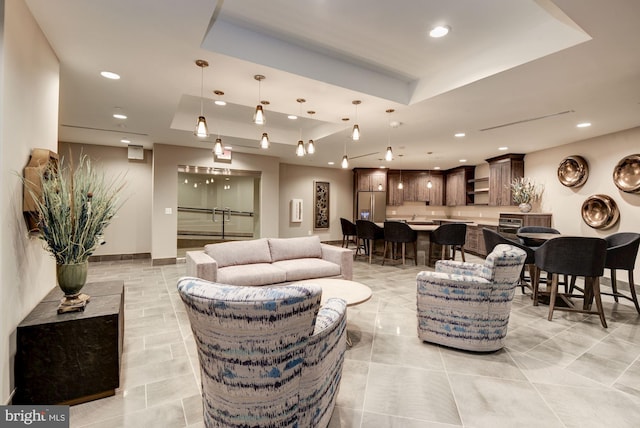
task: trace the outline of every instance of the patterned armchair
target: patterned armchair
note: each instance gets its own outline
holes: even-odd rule
[[[315,285],[290,285],[282,287],[245,287],[224,285],[186,276],[178,281],[178,290],[186,308],[197,347],[200,365],[205,427],[325,427],[329,424],[339,388],[346,345],[346,305],[343,299],[330,299],[320,308],[321,288]]]
[[[514,293],[526,256],[523,250],[507,244],[498,244],[487,257],[484,264],[468,263],[456,261],[437,261],[435,272],[421,271],[417,276],[417,301],[418,335],[421,340],[470,351],[494,351],[503,347]]]

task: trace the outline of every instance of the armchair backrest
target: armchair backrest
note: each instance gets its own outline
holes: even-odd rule
[[[183,301],[190,321],[200,360],[205,426],[262,426],[270,423],[276,426],[293,426],[297,420],[300,383],[306,343],[314,331],[315,318],[320,306],[321,288],[315,285],[290,285],[286,287],[242,287],[219,284],[186,276],[178,281],[179,294]]]
[[[494,283],[515,283],[519,277],[527,255],[525,251],[512,245],[504,244],[499,244],[494,247],[492,252],[486,257],[484,265],[480,272],[480,276]]]

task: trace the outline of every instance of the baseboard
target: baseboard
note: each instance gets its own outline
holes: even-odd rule
[[[166,265],[177,264],[177,259],[176,257],[171,257],[173,258],[152,259],[152,266],[161,266]]]
[[[94,262],[115,261],[125,260],[144,259],[151,259],[151,253],[134,253],[132,254],[121,254],[105,255],[89,256],[89,262]]]

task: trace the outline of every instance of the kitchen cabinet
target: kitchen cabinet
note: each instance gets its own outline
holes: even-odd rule
[[[444,195],[445,191],[444,184],[444,179],[443,174],[439,172],[435,173],[434,172],[430,172],[427,178],[427,183],[430,179],[432,185],[431,189],[428,189],[428,198],[427,200],[431,206],[444,206]]]
[[[449,170],[446,171],[445,180],[445,200],[447,206],[460,206],[474,203],[474,195],[470,193],[472,190],[472,186],[469,182],[473,177],[475,166],[469,167],[460,167]]]
[[[398,185],[400,181],[400,176],[399,171],[389,171],[387,175],[387,204],[393,206],[399,206],[403,204],[403,189],[398,189]]]
[[[512,198],[512,194],[510,185],[514,178],[520,178],[524,176],[524,154],[507,154],[485,160],[489,163],[489,192],[488,205],[493,206],[502,206],[515,205]]]
[[[354,187],[356,191],[387,191],[387,169],[382,169],[354,168]]]
[[[487,228],[497,232],[497,226],[480,224],[476,224],[474,225],[467,225],[467,229],[465,247],[465,251],[479,256],[485,257],[487,254],[482,229]]]

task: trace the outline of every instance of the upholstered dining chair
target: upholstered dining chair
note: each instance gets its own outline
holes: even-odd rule
[[[503,347],[509,319],[512,301],[517,283],[526,258],[526,252],[512,245],[500,244],[495,247],[482,264],[461,262],[449,260],[436,262],[436,272],[424,271],[417,274],[417,303],[418,335],[421,340],[465,350],[476,351],[494,351]]]
[[[487,253],[491,253],[496,246],[500,244],[504,244],[511,245],[525,251],[526,257],[522,271],[521,271],[519,283],[523,294],[525,293],[525,286],[529,287],[533,292],[533,283],[536,279],[537,270],[535,264],[535,253],[533,249],[513,240],[506,238],[497,232],[487,228],[482,228],[483,236]],[[529,274],[530,284],[527,284],[524,273],[526,267],[528,268]]]
[[[605,316],[602,306],[599,279],[603,275],[605,262],[607,244],[604,239],[583,237],[567,237],[555,238],[547,241],[535,251],[536,266],[551,275],[551,280],[547,282],[549,298],[549,310],[548,321],[552,320],[554,310],[560,310],[599,315],[603,327],[607,328]],[[574,294],[571,288],[565,293],[558,293],[559,274],[568,275],[574,277],[584,277],[584,294]],[[534,305],[538,305],[539,293],[537,281],[534,285]],[[570,298],[579,298],[583,300],[582,308],[578,307]],[[566,306],[558,306],[555,301],[559,296]],[[591,310],[593,300],[595,300],[597,310]]]
[[[342,239],[342,247],[348,247],[349,243],[352,239],[357,244],[357,238],[356,225],[352,222],[344,218],[340,218],[343,238]]]
[[[612,295],[617,303],[620,296],[633,302],[638,313],[640,313],[640,308],[637,297],[635,287],[633,273],[640,243],[640,234],[627,232],[623,232],[610,235],[604,238],[607,243],[606,257],[605,262],[605,269],[610,268],[612,293],[604,292],[600,294]],[[621,293],[618,289],[617,285],[616,270],[626,270],[628,274],[630,294],[631,297]]]
[[[406,264],[405,258],[406,244],[412,244],[413,248],[413,258],[416,265],[417,265],[417,232],[412,229],[407,223],[396,221],[384,221],[384,247],[382,264],[384,265],[387,255],[387,249],[389,248],[393,256],[393,246],[397,244],[401,244],[402,265]]]
[[[289,285],[285,287],[247,287],[226,285],[190,277],[182,277],[176,284],[188,316],[197,348],[200,367],[205,427],[328,427],[339,389],[346,346],[346,304],[344,300],[331,298],[320,308],[322,288],[317,285]]]
[[[369,259],[369,263],[371,264],[373,255],[375,248],[375,241],[384,239],[384,230],[383,228],[368,220],[362,220],[356,220],[356,232],[359,243],[356,252],[356,257],[359,253],[360,249],[363,248]],[[362,241],[362,248],[359,242]]]
[[[464,223],[446,223],[441,225],[431,233],[431,243],[442,245],[442,260],[449,259],[449,254],[451,250],[451,260],[455,259],[456,248],[460,250],[462,261],[465,261],[464,245],[466,241],[466,235],[467,225]]]

